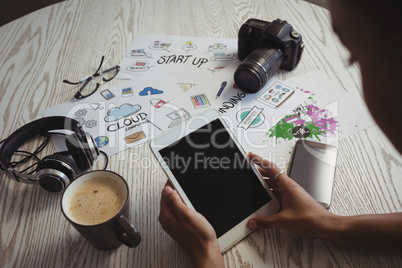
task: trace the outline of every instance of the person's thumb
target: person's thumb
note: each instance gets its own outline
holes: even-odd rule
[[[162,192],[163,197],[173,212],[176,214],[180,213],[183,209],[187,208],[187,207],[183,202],[177,192],[174,190],[169,186],[165,186]]]
[[[276,214],[272,215],[260,216],[252,218],[247,222],[247,227],[251,229],[263,229],[276,228],[280,228],[280,217],[278,214]]]

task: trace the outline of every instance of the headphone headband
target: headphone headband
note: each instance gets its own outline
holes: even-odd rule
[[[29,123],[20,128],[13,133],[5,140],[0,149],[0,162],[8,168],[11,158],[16,150],[26,142],[40,134],[45,134],[52,130],[62,130],[66,129],[82,135],[86,135],[77,121],[71,118],[60,116],[53,116],[51,117],[47,117],[36,120]]]
[[[0,149],[0,162],[12,179],[17,181],[41,186],[44,189],[51,192],[62,192],[76,176],[90,168],[99,154],[99,151],[92,137],[82,129],[78,121],[67,117],[59,116],[53,116],[47,117],[30,122],[17,130],[5,139]],[[45,157],[37,163],[35,174],[17,172],[10,164],[11,159],[15,152],[26,142],[39,135],[44,135],[54,130],[68,130],[75,133],[67,136],[65,141],[68,151],[67,155],[57,153]]]

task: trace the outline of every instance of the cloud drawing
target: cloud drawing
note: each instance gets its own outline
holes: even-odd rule
[[[162,94],[163,92],[163,91],[156,89],[155,89],[151,87],[147,87],[145,88],[141,91],[139,93],[140,96],[145,96],[149,95]]]
[[[110,122],[118,120],[118,119],[126,117],[135,113],[139,111],[142,108],[138,105],[133,105],[129,104],[125,103],[127,104],[123,104],[119,107],[115,107],[110,109],[107,113],[107,115],[104,120],[107,122]]]

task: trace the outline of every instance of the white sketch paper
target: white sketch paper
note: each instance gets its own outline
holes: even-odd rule
[[[159,78],[154,80],[154,76],[144,75],[107,88],[103,84],[101,89],[94,94],[86,98],[79,100],[74,100],[67,102],[48,108],[43,111],[43,116],[65,116],[70,117],[78,121],[85,131],[89,133],[95,140],[97,146],[109,155],[111,155],[140,144],[144,143],[162,132],[162,129],[157,126],[150,118],[152,109],[159,109],[171,99],[179,95],[183,92],[179,86],[175,83],[166,72],[159,71],[154,74]],[[58,139],[53,139],[57,151],[61,151],[65,150],[64,139]]]
[[[179,110],[186,115],[187,120],[207,109],[216,109],[226,121],[246,151],[251,151],[275,161],[279,159],[285,163],[289,161],[292,148],[298,139],[307,139],[330,144],[375,124],[374,123],[363,102],[345,91],[319,73],[315,72],[290,80],[282,81],[272,78],[265,87],[255,94],[247,94],[234,87],[233,78],[228,75],[224,78],[220,76],[198,85],[172,100],[161,109],[155,112],[155,123],[165,131],[169,129],[171,121],[167,115]],[[258,99],[261,93],[277,85],[294,93],[287,96],[286,101],[282,102],[280,106],[274,107],[269,103],[265,104]],[[210,106],[201,109],[194,107],[191,96],[204,95],[210,100]],[[227,85],[219,98],[214,99],[222,83],[222,79],[226,79]],[[186,118],[182,117],[181,122]]]
[[[127,79],[140,76],[146,73],[152,74],[158,69],[163,69],[167,71],[177,83],[181,83],[198,84],[207,78],[218,74],[223,70],[229,70],[233,73],[240,62],[237,58],[237,39],[212,38],[160,35],[152,35],[138,34],[133,41],[128,50],[125,54],[120,64],[121,69],[117,77]]]

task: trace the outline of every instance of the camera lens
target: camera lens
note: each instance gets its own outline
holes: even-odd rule
[[[242,90],[247,93],[255,93],[259,91],[276,72],[279,68],[283,61],[283,56],[282,52],[278,49],[256,49],[248,55],[248,57],[240,64],[235,72],[234,77],[236,85]]]

